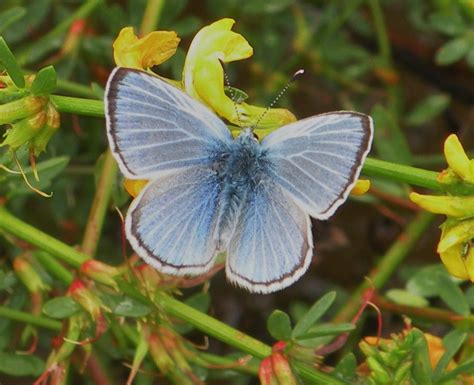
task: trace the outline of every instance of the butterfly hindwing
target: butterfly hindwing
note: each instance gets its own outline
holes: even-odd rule
[[[366,115],[354,112],[339,111],[313,116],[282,127],[273,132],[263,139],[262,146],[272,164],[271,175],[274,180],[295,199],[298,204],[313,217],[320,219],[327,219],[344,202],[358,177],[365,158],[370,149],[373,128],[371,118]]]
[[[136,199],[132,203],[126,216],[126,229],[127,237],[135,251],[148,263],[165,273],[178,275],[191,274],[196,275],[208,271],[212,265],[217,252],[213,236],[215,229],[215,219],[218,202],[219,186],[215,173],[206,167],[195,167],[191,169],[178,171],[172,175],[150,182]]]
[[[239,216],[236,220],[234,229],[229,242],[226,265],[226,273],[229,280],[253,292],[268,293],[287,287],[299,278],[307,269],[312,258],[313,243],[312,239],[310,218],[280,187],[269,179],[265,179],[253,191],[249,192],[246,201],[242,203]]]
[[[180,90],[157,77],[141,71],[119,67],[115,69],[109,78],[106,90],[106,110],[107,132],[112,152],[125,176],[132,179],[151,179],[164,172],[171,170],[211,164],[214,160],[213,156],[231,142],[232,138],[225,124],[209,109]]]

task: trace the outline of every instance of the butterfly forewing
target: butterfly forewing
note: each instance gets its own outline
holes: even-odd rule
[[[134,179],[151,179],[162,173],[171,170],[213,164],[216,153],[223,149],[232,139],[228,129],[218,117],[202,104],[197,102],[180,90],[157,77],[141,71],[117,67],[110,76],[106,91],[106,110],[107,130],[110,146],[122,172],[128,177]]]
[[[370,149],[372,137],[372,121],[369,116],[354,112],[339,111],[319,115],[304,119],[280,128],[263,139],[262,146],[273,166],[270,171],[271,177],[285,190],[292,196],[299,205],[313,217],[320,219],[328,219],[345,200],[358,177],[365,158]]]

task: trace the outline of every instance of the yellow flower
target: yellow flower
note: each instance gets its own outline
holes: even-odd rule
[[[123,184],[124,187],[128,194],[134,198],[139,194],[141,190],[145,187],[148,182],[148,180],[133,180],[125,178]]]
[[[364,179],[358,179],[351,192],[351,195],[356,196],[362,195],[368,192],[371,186],[371,184],[370,180]]]
[[[235,21],[229,18],[224,18],[203,28],[197,33],[192,42],[185,60],[183,75],[183,83],[185,91],[194,98],[209,106],[219,115],[236,125],[250,126],[256,123],[266,108],[252,106],[242,102],[237,104],[224,93],[224,72],[221,64],[247,58],[253,54],[253,49],[241,34],[230,31]],[[270,109],[259,124],[260,129],[275,128],[296,120],[293,114],[285,109]],[[263,137],[267,131],[257,132],[258,137]]]
[[[474,183],[474,160],[470,160],[467,156],[458,138],[455,134],[451,134],[445,141],[444,146],[444,154],[449,167],[448,169],[441,173],[438,179],[441,183],[449,183],[455,181],[455,176],[468,183]]]
[[[120,32],[113,44],[114,52],[114,59],[117,66],[138,69],[148,69],[165,61],[175,53],[180,40],[175,31],[154,31],[139,39],[134,33],[132,27],[125,27]]]
[[[474,218],[462,221],[452,220],[448,220],[441,226],[442,230],[441,238],[437,249],[443,263],[451,275],[463,279],[468,279],[474,282],[474,249],[471,245],[474,233]]]

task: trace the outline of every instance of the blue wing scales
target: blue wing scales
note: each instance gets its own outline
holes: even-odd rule
[[[149,183],[141,193],[132,203],[126,216],[126,229],[127,237],[135,251],[148,263],[165,273],[179,275],[204,273],[210,269],[217,254],[217,247],[213,236],[216,224],[216,213],[220,188],[215,172],[206,167],[195,167],[191,169],[178,171],[174,174]]]
[[[364,161],[370,149],[372,137],[372,121],[369,116],[354,112],[339,111],[319,115],[304,119],[280,128],[263,139],[262,146],[267,155],[272,167],[269,173],[274,180],[295,199],[297,203],[313,217],[320,219],[326,219],[331,216],[347,197],[358,177]]]
[[[180,90],[157,77],[141,71],[117,67],[110,76],[106,90],[106,109],[107,131],[110,146],[123,174],[132,179],[152,179],[170,170],[211,164],[232,140],[230,133],[224,123],[209,109]]]
[[[226,274],[229,280],[253,292],[268,293],[285,288],[297,280],[307,269],[311,261],[313,245],[310,218],[278,185],[267,179],[259,184],[254,191],[249,192],[246,201],[242,205],[229,241],[226,265]]]

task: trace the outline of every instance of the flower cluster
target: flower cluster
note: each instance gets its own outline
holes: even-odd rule
[[[441,226],[442,233],[437,249],[443,263],[453,276],[464,279],[469,279],[474,283],[474,250],[471,246],[474,236],[474,196],[443,195],[439,196],[418,194],[413,192],[409,195],[411,200],[426,210],[438,214],[443,214],[447,216],[446,220]],[[474,187],[474,160],[468,158],[457,136],[453,134],[446,139],[444,146],[444,153],[449,167],[438,174],[438,182],[447,187],[463,185]]]

